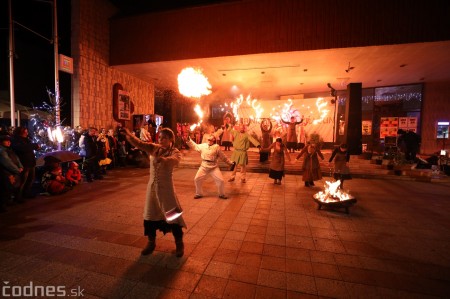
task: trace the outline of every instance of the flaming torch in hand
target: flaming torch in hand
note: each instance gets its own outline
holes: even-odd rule
[[[194,110],[199,117],[199,122],[196,124],[194,124],[190,126],[190,130],[192,131],[198,126],[202,123],[203,119],[203,112],[199,104],[197,104],[194,109]]]

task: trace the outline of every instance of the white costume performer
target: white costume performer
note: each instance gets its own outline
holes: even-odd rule
[[[189,147],[201,153],[202,162],[200,166],[194,179],[196,190],[196,194],[193,198],[199,198],[203,197],[202,185],[208,174],[213,178],[217,186],[219,194],[219,198],[224,199],[228,198],[224,194],[224,182],[223,177],[218,164],[219,159],[225,162],[230,165],[234,164],[224,155],[219,146],[220,145],[216,144],[216,140],[213,135],[208,138],[208,143],[197,144],[192,139],[188,139],[187,143]]]

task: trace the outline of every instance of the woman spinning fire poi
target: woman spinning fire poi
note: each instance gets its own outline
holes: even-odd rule
[[[147,189],[144,213],[144,233],[148,238],[148,243],[141,253],[143,255],[151,254],[154,250],[156,245],[156,230],[160,230],[165,234],[171,231],[174,235],[176,246],[176,256],[179,257],[183,256],[184,252],[183,234],[182,227],[187,227],[182,216],[181,217],[182,210],[175,191],[172,177],[173,169],[178,164],[181,159],[181,154],[179,150],[174,147],[174,134],[172,130],[168,128],[163,128],[159,133],[159,144],[144,142],[135,137],[127,128],[123,131],[128,141],[133,146],[147,152],[150,158],[150,174]],[[175,210],[178,213],[178,217],[174,219],[168,217],[168,212]]]

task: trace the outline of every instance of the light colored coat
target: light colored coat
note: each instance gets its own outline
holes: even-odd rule
[[[181,226],[186,227],[183,217],[181,216],[172,221],[167,221],[164,213],[176,207],[180,212],[182,209],[175,192],[173,181],[173,168],[178,165],[181,158],[181,154],[179,150],[174,147],[167,149],[162,148],[159,144],[142,142],[137,138],[133,136],[127,135],[127,139],[131,145],[146,152],[150,158],[150,174],[147,189],[144,213],[144,219],[146,220],[155,221],[164,220],[170,223],[175,223]]]

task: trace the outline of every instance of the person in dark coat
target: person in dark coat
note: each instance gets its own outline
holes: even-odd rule
[[[285,162],[285,157],[287,157],[288,161],[292,161],[291,160],[289,153],[286,147],[282,142],[282,138],[277,138],[275,142],[268,147],[268,151],[274,150],[272,156],[270,164],[269,177],[274,179],[274,184],[281,185],[281,181],[285,174],[284,172]]]
[[[308,144],[310,145],[305,146],[298,155],[296,159],[298,161],[301,156],[305,155],[302,168],[303,172],[303,180],[305,183],[305,187],[314,186],[314,181],[322,179],[320,164],[318,157],[320,157],[323,161],[324,157],[320,150],[317,146],[313,144]]]
[[[86,153],[84,160],[84,166],[86,178],[87,182],[91,182],[95,179],[100,179],[104,178],[100,175],[99,156],[101,152],[101,149],[99,149],[98,142],[99,137],[97,135],[97,129],[92,127],[85,133],[84,141],[83,139],[84,146]]]
[[[259,162],[264,162],[268,161],[270,154],[270,149],[267,149],[270,147],[273,142],[272,141],[271,133],[272,127],[272,123],[270,119],[265,119],[261,122],[260,126],[261,132],[261,143],[260,158]]]
[[[291,151],[289,152],[294,152],[297,148],[297,143],[298,143],[296,130],[296,126],[302,123],[303,119],[299,120],[301,121],[296,121],[296,118],[292,115],[289,122],[284,121],[281,117],[281,120],[283,123],[288,125],[287,138],[287,148]]]
[[[421,136],[416,133],[410,130],[406,132],[406,131],[400,129],[397,133],[401,134],[398,139],[398,144],[402,144],[403,143],[405,151],[405,156],[406,160],[411,162],[415,162],[417,153],[418,153],[420,147],[421,141]]]
[[[20,183],[20,174],[23,170],[22,164],[17,156],[11,148],[10,150],[11,140],[10,136],[1,132],[0,137],[0,212],[5,212],[7,211],[6,207],[7,203],[11,200],[14,190]]]
[[[334,160],[334,176],[333,174],[334,179],[339,180],[340,180],[340,188],[343,189],[344,185],[344,180],[352,179],[349,170],[348,164],[350,157],[350,155],[347,149],[347,145],[343,143],[339,147],[334,149],[331,156],[329,160],[329,164],[330,163]]]
[[[18,127],[14,129],[12,138],[11,139],[11,147],[16,154],[19,158],[23,166],[23,170],[21,173],[21,181],[17,195],[17,201],[23,201],[23,198],[31,198],[35,196],[32,192],[32,187],[35,180],[35,175],[36,157],[34,151],[41,149],[38,143],[32,143],[28,136],[29,133],[27,127]]]

